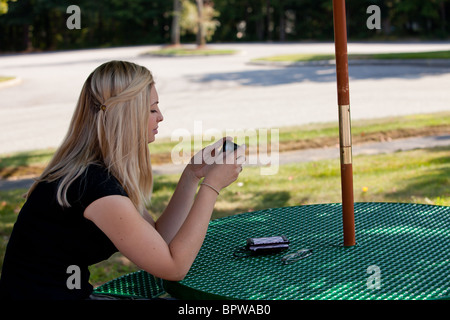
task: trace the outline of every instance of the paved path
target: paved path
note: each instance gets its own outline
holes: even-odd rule
[[[20,77],[20,84],[0,88],[0,154],[57,146],[65,134],[83,82],[92,70],[105,61],[116,59],[130,60],[148,67],[154,73],[160,97],[160,105],[166,119],[160,126],[160,136],[172,136],[181,128],[193,134],[196,124],[200,123],[203,131],[210,129],[229,130],[268,128],[319,122],[337,122],[337,108],[335,66],[307,66],[289,67],[252,65],[247,62],[254,58],[287,53],[334,53],[334,44],[329,43],[266,44],[233,44],[211,45],[215,47],[238,49],[240,53],[232,56],[169,58],[158,58],[139,55],[145,51],[160,48],[155,46],[69,51],[49,53],[0,56],[0,74]],[[450,110],[450,67],[432,67],[421,65],[390,65],[378,66],[369,64],[350,66],[350,90],[352,119],[363,119]],[[349,53],[392,52],[450,50],[450,42],[424,43],[349,43]]]
[[[450,135],[439,135],[441,136],[418,137],[394,140],[389,142],[367,143],[353,146],[353,155],[355,156],[363,154],[370,155],[412,150],[422,148],[428,148],[450,146]],[[309,149],[280,153],[279,158],[279,165],[294,163],[316,161],[327,159],[334,159],[339,157],[339,148],[328,148]],[[22,188],[29,188],[34,180],[28,178],[27,179],[11,180],[4,180],[0,179],[0,190],[6,190]],[[153,166],[153,171],[155,175],[166,174],[177,174],[182,172],[184,165],[176,165],[168,164],[166,165]]]
[[[353,146],[352,151],[353,156],[362,155],[373,155],[406,151],[417,149],[440,147],[450,146],[450,134],[446,135],[423,137],[417,137],[393,140],[386,142],[366,143]],[[285,152],[279,154],[279,165],[294,163],[307,162],[339,158],[339,147],[328,147],[326,148],[316,148]],[[184,168],[184,166],[167,164],[168,165],[154,166],[154,170],[155,174],[163,174],[180,173]]]

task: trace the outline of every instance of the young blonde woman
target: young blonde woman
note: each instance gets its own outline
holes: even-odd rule
[[[146,210],[152,191],[152,173],[148,143],[154,142],[158,127],[163,118],[158,106],[158,96],[151,72],[145,68],[129,62],[111,61],[100,66],[88,77],[82,89],[67,135],[47,167],[28,192],[27,200],[19,214],[6,250],[0,283],[0,297],[4,299],[85,299],[90,297],[93,289],[89,282],[88,266],[106,259],[118,250],[138,266],[157,277],[170,280],[180,280],[185,277],[202,245],[213,209],[219,192],[237,179],[245,159],[245,151],[242,147],[233,152],[222,153],[218,151],[223,139],[205,148],[193,157],[202,161],[191,161],[184,170],[172,197],[159,219],[155,222]],[[69,285],[68,279],[76,269],[80,273],[80,280]],[[226,161],[213,161],[220,158]]]

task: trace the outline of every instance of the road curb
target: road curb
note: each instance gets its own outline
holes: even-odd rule
[[[450,59],[391,59],[387,60],[381,59],[349,59],[348,62],[349,66],[379,65],[382,66],[390,65],[395,66],[416,66],[439,67],[450,67]],[[335,66],[336,64],[334,59],[330,60],[306,61],[291,62],[283,61],[270,61],[254,60],[247,63],[250,65],[255,65],[276,66],[289,67],[312,66],[322,67],[323,66]]]
[[[14,86],[20,84],[22,81],[22,79],[17,77],[10,80],[0,82],[0,89],[3,88]]]

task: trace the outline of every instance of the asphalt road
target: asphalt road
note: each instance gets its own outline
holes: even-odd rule
[[[115,59],[129,60],[148,67],[154,73],[160,98],[160,107],[166,119],[160,124],[159,135],[177,138],[181,130],[192,134],[213,129],[234,132],[241,130],[299,125],[308,123],[337,121],[337,104],[335,66],[305,66],[291,67],[256,65],[249,64],[250,59],[278,54],[299,53],[334,53],[334,43],[300,43],[296,44],[224,44],[210,46],[240,50],[240,54],[227,56],[171,58],[144,56],[140,53],[160,47],[156,46],[86,50],[0,56],[0,75],[18,77],[21,82],[10,86],[0,86],[0,154],[51,147],[56,147],[64,137],[82,85],[90,72],[103,62]],[[350,94],[352,119],[363,119],[450,110],[450,66],[402,65],[368,65],[350,66]],[[450,42],[430,43],[349,43],[348,53],[391,52],[450,50]]]

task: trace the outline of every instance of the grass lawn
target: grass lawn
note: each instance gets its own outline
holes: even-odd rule
[[[15,78],[16,77],[1,76],[0,77],[0,82],[11,80]]]
[[[410,202],[450,206],[450,147],[410,151],[384,155],[354,157],[354,194],[356,202]],[[237,181],[222,192],[217,202],[212,219],[244,212],[269,208],[319,203],[332,203],[341,202],[340,172],[339,159],[303,163],[299,163],[280,166],[277,175],[260,176],[260,168],[246,167]],[[358,120],[352,122],[352,138],[354,143],[385,140],[420,135],[450,133],[450,112],[418,115],[372,120]],[[280,151],[337,145],[338,141],[338,123],[326,123],[324,124],[311,124],[298,127],[279,128]],[[0,155],[0,178],[16,177],[39,174],[45,165],[53,155],[54,150],[50,149],[4,155]],[[13,225],[24,202],[22,196],[26,189],[0,191],[0,266]],[[115,254],[108,260],[91,267],[91,279],[93,284],[97,285],[124,274],[137,270],[136,266],[120,254]],[[166,206],[175,188],[180,175],[155,175],[153,198],[149,210],[156,220]],[[170,152],[178,142],[167,139],[160,139],[150,145],[152,156],[152,162],[160,163],[170,161]],[[210,141],[203,141],[205,146]]]
[[[203,56],[222,55],[226,55],[235,54],[238,52],[235,50],[220,49],[200,48],[178,47],[170,47],[161,49],[149,51],[144,53],[144,55],[161,56],[175,57],[188,56]]]
[[[354,193],[356,202],[410,202],[450,206],[450,147],[425,149],[383,155],[354,157]],[[261,176],[259,168],[246,167],[238,180],[223,191],[217,202],[212,219],[244,212],[269,208],[308,204],[341,202],[339,159],[292,164],[280,166],[278,174],[270,176]],[[26,189],[9,191],[0,191],[0,255],[2,259],[15,220],[24,200],[21,196]],[[91,267],[91,283],[97,285],[124,274],[137,270],[135,266],[120,254],[115,254],[108,260]],[[150,211],[155,220],[165,207],[178,181],[179,175],[155,175],[154,191]]]
[[[432,52],[419,52],[397,53],[389,53],[367,54],[349,54],[348,57],[349,60],[373,59],[380,60],[397,59],[401,60],[418,59],[450,59],[450,51],[434,51]],[[279,55],[270,57],[266,57],[254,59],[254,61],[287,62],[304,62],[308,61],[331,60],[335,60],[335,56],[333,52],[333,54],[299,54]]]
[[[384,118],[372,120],[360,120],[352,121],[352,140],[354,144],[417,136],[435,134],[441,134],[450,132],[450,111],[437,113]],[[339,130],[337,121],[332,123],[321,123],[292,127],[279,128],[279,152],[321,147],[333,146],[339,143]],[[0,178],[7,178],[19,176],[39,174],[54,153],[53,149],[25,152],[0,155]],[[152,157],[152,164],[166,163],[171,161],[171,152],[177,145],[184,150],[194,150],[194,138],[188,141],[182,141],[187,145],[180,145],[180,141],[173,141],[169,138],[159,138],[149,146]],[[214,141],[203,140],[203,147]]]
[[[450,205],[450,147],[418,150],[373,156],[354,156],[354,190],[356,202],[371,202],[375,201],[398,202],[410,202],[443,205]],[[292,206],[305,204],[341,202],[340,171],[339,159],[303,163],[299,163],[280,166],[279,171],[276,175],[269,175],[261,176],[259,168],[246,167],[237,181],[223,191],[217,202],[214,213],[212,218],[218,218],[242,212],[251,211],[275,207]],[[155,176],[155,186],[150,211],[155,219],[166,205],[178,180],[178,175]]]

